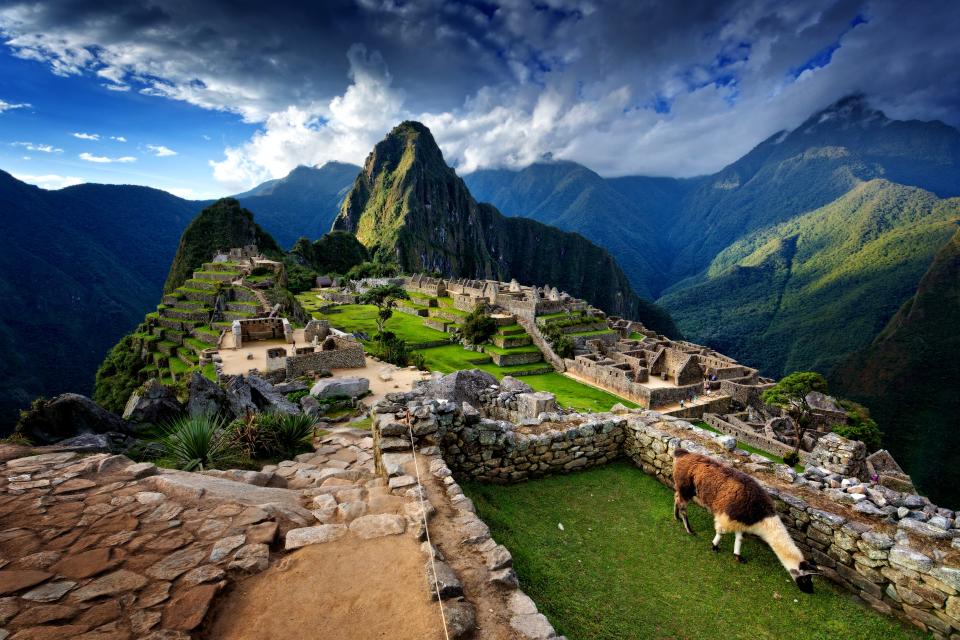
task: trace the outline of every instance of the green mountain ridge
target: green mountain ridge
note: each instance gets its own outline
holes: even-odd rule
[[[914,293],[901,307],[872,342],[840,363],[831,376],[831,384],[844,394],[870,407],[874,416],[884,428],[884,441],[922,489],[935,501],[953,507],[959,507],[956,488],[960,482],[960,431],[957,427],[957,417],[960,413],[960,395],[957,390],[960,373],[958,320],[960,316],[960,230],[956,230],[935,255]]]
[[[361,168],[355,165],[337,162],[329,162],[319,167],[298,166],[283,178],[266,182],[247,192],[233,196],[245,207],[256,212],[258,224],[269,230],[281,247],[289,248],[301,237],[317,239],[330,230],[333,221],[337,215],[342,201]]]
[[[937,250],[953,231],[954,223],[960,216],[960,199],[941,200],[928,191],[878,180],[861,183],[832,204],[746,236],[716,256],[703,277],[686,282],[682,289],[668,292],[660,301],[672,311],[681,329],[722,351],[750,355],[750,362],[776,378],[790,371],[811,369],[828,372],[847,354],[862,348],[876,335],[910,292]]]
[[[637,296],[620,267],[608,252],[577,234],[566,232],[529,219],[503,216],[495,207],[475,201],[461,178],[448,166],[428,129],[420,123],[406,122],[395,128],[369,155],[334,224],[334,229],[352,232],[372,253],[397,262],[405,272],[436,271],[450,277],[490,278],[556,286],[611,313],[639,319],[652,328],[675,335],[675,327],[666,313]]]
[[[274,258],[282,258],[282,252],[276,241],[255,222],[251,211],[241,207],[239,201],[233,198],[224,198],[205,208],[190,223],[182,234],[164,286],[164,292],[169,293],[184,283],[193,271],[209,260],[217,250],[254,245],[266,256]]]
[[[508,216],[520,216],[579,233],[611,252],[630,279],[632,285],[641,296],[651,297],[659,293],[666,275],[664,269],[666,250],[659,240],[659,221],[596,173],[577,163],[562,161],[535,163],[517,172],[501,170],[480,170],[467,175],[463,180],[477,200],[491,202]]]

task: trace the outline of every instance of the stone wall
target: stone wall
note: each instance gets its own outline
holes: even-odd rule
[[[462,477],[503,484],[600,465],[624,454],[645,472],[672,487],[673,450],[678,446],[719,458],[754,476],[773,496],[780,517],[807,557],[819,565],[825,578],[854,593],[878,612],[897,615],[938,638],[956,640],[960,626],[960,514],[931,505],[925,498],[877,486],[811,464],[801,476],[791,468],[736,448],[736,438],[714,434],[682,420],[649,411],[634,410],[615,414],[543,414],[521,425],[487,418],[469,405],[427,398],[423,389],[406,394],[390,394],[373,408],[377,416],[374,427],[375,453],[409,449],[406,425],[401,422],[408,408],[414,437],[424,446],[437,446],[450,468]],[[481,411],[490,404],[487,398],[481,404]]]
[[[365,360],[363,346],[359,343],[349,339],[337,336],[328,337],[336,343],[336,348],[331,350],[317,350],[311,353],[286,357],[286,375],[287,379],[295,378],[310,371],[314,371],[365,367]]]
[[[707,412],[703,416],[703,420],[712,427],[722,432],[733,436],[751,446],[764,450],[782,457],[792,452],[794,447],[764,436],[762,432],[758,432],[749,427],[742,424],[738,424],[729,417]],[[809,453],[801,450],[799,454],[802,462],[806,464]]]

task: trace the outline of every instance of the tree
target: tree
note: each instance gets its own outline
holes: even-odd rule
[[[486,314],[482,305],[478,305],[470,314],[468,314],[465,318],[461,328],[461,333],[468,343],[474,345],[478,345],[486,342],[496,333],[497,327],[496,323],[490,316]]]
[[[362,304],[368,304],[376,306],[378,310],[377,321],[378,336],[382,337],[384,333],[386,323],[392,315],[396,305],[396,301],[400,299],[409,299],[407,292],[400,286],[392,284],[373,286],[358,297],[358,301]]]
[[[763,392],[762,399],[764,403],[783,409],[793,420],[796,443],[792,458],[798,459],[802,438],[811,425],[813,410],[806,398],[809,393],[815,391],[823,393],[828,393],[828,384],[826,380],[821,374],[814,372],[794,372],[785,377],[772,387]]]
[[[877,424],[870,416],[869,410],[864,406],[850,400],[841,400],[840,405],[846,411],[848,420],[846,424],[834,425],[833,432],[843,437],[860,441],[864,443],[870,452],[878,450],[881,445],[882,433]]]

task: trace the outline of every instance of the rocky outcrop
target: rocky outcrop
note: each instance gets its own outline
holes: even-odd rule
[[[251,398],[260,411],[269,412],[276,412],[290,414],[296,414],[300,413],[300,409],[298,405],[290,401],[281,393],[274,389],[273,385],[262,378],[254,375],[250,375],[246,377],[246,382],[250,389]]]
[[[88,397],[67,392],[49,400],[37,400],[31,409],[22,415],[15,430],[35,444],[51,444],[83,434],[113,432],[132,433],[132,426],[119,417],[105,410]]]
[[[192,416],[207,415],[224,415],[230,413],[230,404],[224,391],[220,386],[198,373],[194,373],[188,384],[188,399],[186,407],[187,413]]]
[[[182,414],[182,408],[174,390],[162,384],[154,378],[149,380],[139,389],[132,394],[128,400],[123,415],[123,419],[136,423],[154,425],[162,425],[175,419]]]
[[[434,397],[449,400],[459,405],[465,402],[475,407],[480,406],[480,394],[489,387],[497,384],[496,378],[490,374],[479,369],[461,370],[444,376],[430,383],[428,393]]]

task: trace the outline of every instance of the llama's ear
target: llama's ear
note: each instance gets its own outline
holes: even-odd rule
[[[806,560],[800,561],[799,568],[800,570],[805,572],[814,571],[818,571],[819,567],[815,564]]]

